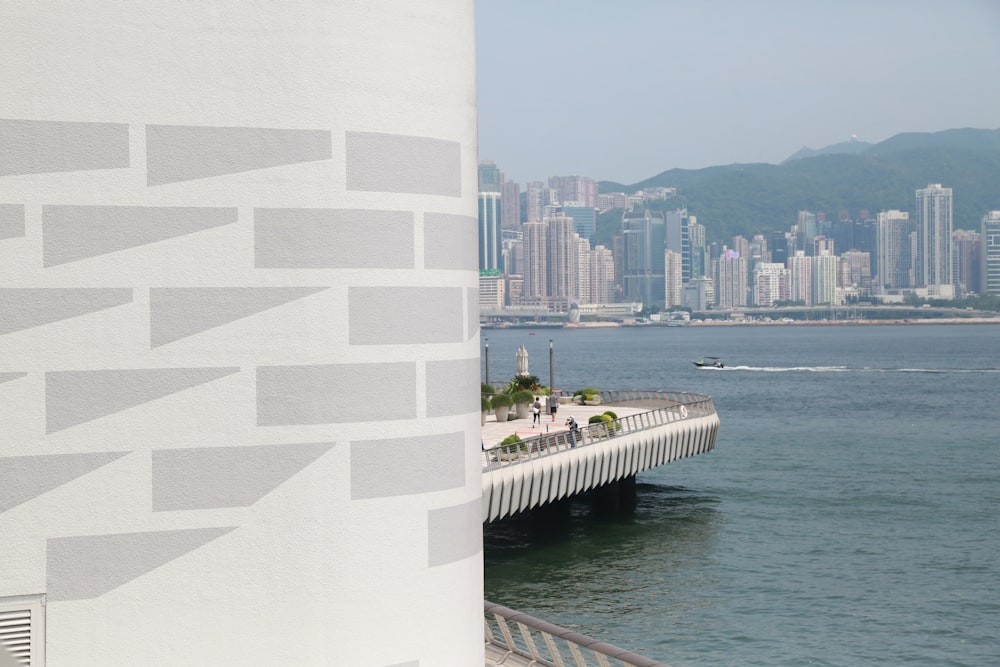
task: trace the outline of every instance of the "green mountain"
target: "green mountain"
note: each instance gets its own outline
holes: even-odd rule
[[[599,182],[599,192],[632,191],[655,186],[676,187],[679,195],[665,202],[668,209],[684,207],[706,227],[707,239],[728,242],[735,235],[749,236],[774,230],[786,230],[796,222],[798,210],[823,211],[831,218],[846,210],[853,218],[864,208],[873,216],[880,210],[897,209],[913,213],[916,189],[935,182],[954,189],[954,228],[979,230],[981,217],[989,210],[1000,210],[1000,130],[966,129],[929,133],[905,133],[866,147],[859,153],[817,151],[817,155],[790,158],[782,164],[737,164],[693,170],[672,169],[633,185]]]

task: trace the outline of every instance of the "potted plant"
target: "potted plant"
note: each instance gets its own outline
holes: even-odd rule
[[[488,412],[491,410],[491,401],[490,397],[484,394],[481,394],[481,425],[485,425]]]
[[[574,402],[578,404],[591,405],[599,405],[602,401],[599,390],[589,387],[585,388],[574,391]]]
[[[511,434],[502,440],[498,447],[498,452],[500,460],[516,460],[519,456],[521,451],[526,451],[526,447],[522,444],[522,439],[516,434]],[[517,445],[516,447],[511,445]]]
[[[513,405],[513,398],[508,394],[497,394],[491,398],[491,404],[497,422],[506,422],[508,419],[508,415],[510,406]]]
[[[528,417],[529,407],[534,401],[534,395],[531,391],[525,390],[521,390],[512,394],[512,398],[516,408],[516,415],[517,419],[524,419]]]

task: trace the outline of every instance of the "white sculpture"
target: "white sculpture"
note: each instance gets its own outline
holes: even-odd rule
[[[524,345],[521,345],[516,352],[516,360],[517,376],[529,376],[528,363],[528,353]]]

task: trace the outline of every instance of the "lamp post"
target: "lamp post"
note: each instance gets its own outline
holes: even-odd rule
[[[549,341],[549,371],[550,389],[554,391],[554,354],[553,341],[551,338]]]
[[[489,350],[488,337],[484,338],[485,342],[485,380],[486,384],[489,384]]]

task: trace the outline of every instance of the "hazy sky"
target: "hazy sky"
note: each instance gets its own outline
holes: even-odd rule
[[[818,148],[857,137],[875,143],[898,133],[967,127],[1000,128],[1000,0],[829,0],[614,0],[476,0],[480,156],[495,161],[507,178],[522,183],[555,175],[583,175],[630,184],[669,169],[752,162],[779,163],[803,146]]]

